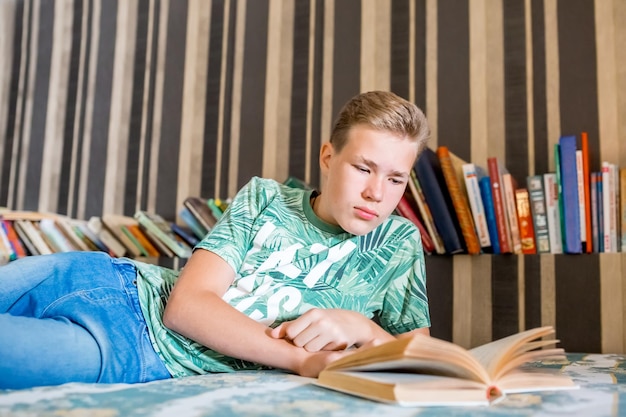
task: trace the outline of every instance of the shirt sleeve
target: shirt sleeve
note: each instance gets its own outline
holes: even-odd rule
[[[214,227],[206,237],[194,247],[194,251],[200,249],[211,251],[225,260],[236,272],[240,270],[246,255],[253,245],[253,237],[251,232],[255,221],[275,193],[272,191],[274,187],[266,180],[254,177],[239,191]]]
[[[380,324],[384,329],[393,334],[399,334],[423,327],[430,327],[430,319],[426,283],[425,263],[419,231],[415,231],[409,238],[404,239],[396,254],[395,267],[395,272],[388,285],[383,302],[383,308],[379,315]]]

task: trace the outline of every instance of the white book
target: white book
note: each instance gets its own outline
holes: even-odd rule
[[[31,221],[27,220],[18,220],[17,222],[28,237],[38,252],[38,253],[42,255],[49,254],[53,253],[52,249],[50,248],[41,235],[40,232],[34,225]]]
[[[617,252],[617,240],[616,217],[615,181],[614,176],[615,165],[605,161],[602,164],[602,182],[603,204],[603,232],[604,252],[608,253]]]
[[[117,257],[122,257],[126,255],[127,251],[123,244],[110,232],[105,228],[100,217],[94,216],[88,220],[87,225],[88,229],[92,231],[113,254]]]
[[[484,206],[481,195],[478,181],[479,171],[475,164],[472,163],[462,164],[462,168],[470,207],[474,221],[475,228],[478,236],[481,247],[490,247],[491,243],[489,234]]]
[[[578,194],[579,216],[580,230],[581,242],[587,242],[586,229],[586,213],[585,202],[586,198],[585,194],[584,181],[583,165],[582,150],[576,150],[576,166],[577,178]]]
[[[76,248],[72,244],[63,234],[57,227],[54,219],[42,219],[39,224],[41,232],[44,233],[48,240],[54,247],[57,252],[67,252],[76,251]]]
[[[556,173],[544,173],[544,188],[546,204],[546,211],[548,223],[550,246],[551,253],[556,254],[563,253],[562,236],[559,203],[557,178]]]

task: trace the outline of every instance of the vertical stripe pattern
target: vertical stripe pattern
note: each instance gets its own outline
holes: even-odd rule
[[[626,48],[626,4],[619,0],[387,0],[375,2],[358,0],[6,0],[0,1],[0,206],[16,209],[52,211],[80,218],[109,213],[132,215],[136,209],[147,209],[173,220],[187,195],[230,198],[253,174],[283,180],[291,174],[319,187],[318,149],[328,137],[333,118],[347,99],[364,90],[389,89],[419,104],[430,119],[432,135],[430,146],[446,145],[457,155],[484,167],[490,155],[502,160],[521,187],[528,175],[554,170],[553,146],[561,134],[589,133],[592,171],[604,160],[626,167]],[[438,257],[427,258],[434,335],[470,346],[529,327],[554,323],[565,348],[588,351],[626,351],[626,318],[612,319],[624,306],[626,261],[618,253],[580,256]]]

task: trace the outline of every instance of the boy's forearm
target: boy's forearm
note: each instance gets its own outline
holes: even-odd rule
[[[272,367],[288,370],[299,373],[303,363],[310,353],[284,340],[273,339],[268,334],[268,327],[251,319],[228,304],[215,294],[211,292],[203,292],[191,296],[187,294],[184,302],[178,303],[174,300],[169,301],[163,317],[164,324],[172,330],[222,354]]]

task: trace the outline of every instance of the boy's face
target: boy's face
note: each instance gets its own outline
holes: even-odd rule
[[[328,223],[338,225],[348,232],[357,235],[367,234],[386,220],[396,207],[405,190],[417,153],[417,142],[397,137],[393,133],[378,131],[364,125],[356,125],[349,130],[346,146],[338,153],[329,142],[323,143],[320,154],[320,165],[325,181],[323,191],[315,208],[316,214]]]

